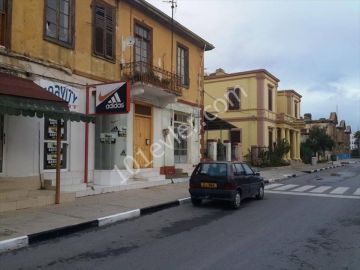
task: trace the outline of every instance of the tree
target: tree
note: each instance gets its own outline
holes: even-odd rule
[[[360,156],[360,130],[356,131],[354,134],[355,142],[356,146],[357,144],[358,156]]]
[[[289,152],[291,147],[289,143],[286,139],[282,139],[275,145],[273,150],[270,153],[270,161],[273,166],[279,166],[284,164],[284,162],[283,157]]]
[[[327,133],[325,128],[323,128],[315,126],[311,128],[309,132],[309,136],[305,143],[313,152],[314,155],[319,154],[325,155],[325,151],[328,150],[332,150],[332,149],[335,145],[335,143]]]

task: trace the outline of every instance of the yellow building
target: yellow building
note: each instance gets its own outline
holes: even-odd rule
[[[63,143],[63,190],[75,191],[77,196],[90,195],[87,185],[106,186],[122,184],[111,171],[116,168],[122,171],[126,182],[129,177],[128,168],[141,168],[136,177],[146,179],[165,180],[162,174],[173,173],[176,167],[189,170],[200,160],[201,136],[201,122],[204,53],[215,47],[144,0],[0,0],[0,72],[28,79],[68,101],[70,110],[83,113],[95,111],[95,93],[90,85],[128,80],[131,84],[131,96],[130,113],[124,114],[97,116],[96,125],[86,126],[80,123],[65,123]],[[0,129],[8,138],[0,149],[0,177],[13,179],[28,178],[55,181],[55,171],[47,162],[46,146],[53,141],[46,132],[50,120],[16,116],[0,115]],[[179,136],[179,126],[185,126],[185,133],[194,133],[190,136]],[[104,135],[113,139],[109,145],[104,139]],[[28,131],[25,141],[22,130],[26,127]],[[84,141],[86,131],[89,138],[88,146]],[[90,94],[87,101],[87,90]]]
[[[267,148],[272,147],[282,138],[287,140],[291,145],[291,150],[286,158],[290,160],[296,160],[300,159],[300,131],[303,122],[299,119],[301,96],[293,90],[278,91],[278,84],[279,80],[265,69],[247,71],[228,74],[219,68],[216,72],[205,77],[205,110],[213,114],[237,127],[227,131],[212,131],[207,134],[207,139],[214,139],[229,140],[232,144],[236,143],[240,144],[241,153],[242,157],[252,151],[251,148]]]

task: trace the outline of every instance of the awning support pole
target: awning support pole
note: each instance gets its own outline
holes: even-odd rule
[[[61,160],[61,120],[57,120],[57,127],[56,146],[56,186],[55,199],[55,203],[58,204],[60,203],[60,178]]]

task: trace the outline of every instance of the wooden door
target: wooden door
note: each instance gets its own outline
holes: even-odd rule
[[[152,158],[150,149],[152,142],[152,118],[148,116],[140,115],[135,114],[134,123],[134,168],[147,168],[151,167],[152,163]]]

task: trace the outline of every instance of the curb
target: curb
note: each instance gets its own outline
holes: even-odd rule
[[[321,171],[331,169],[346,166],[343,164],[339,165],[335,165],[322,168],[318,169],[311,170],[305,171],[302,172],[308,173],[312,173]]]
[[[342,167],[346,165],[344,164],[340,164],[342,165],[334,165],[322,168],[311,170],[306,171],[302,171],[302,172],[307,173],[313,173],[322,171],[335,168]],[[293,174],[291,175],[287,175],[287,176],[282,178],[266,179],[264,180],[265,184],[268,184],[280,181],[285,180],[289,178],[297,177],[299,175]]]
[[[36,243],[55,238],[68,235],[88,229],[97,227],[101,227],[115,223],[150,214],[170,208],[179,206],[190,202],[190,197],[187,197],[160,204],[142,208],[119,213],[112,215],[99,218],[89,221],[73,225],[61,227],[36,233],[31,234],[10,239],[0,241],[0,254],[6,252],[29,246]]]

